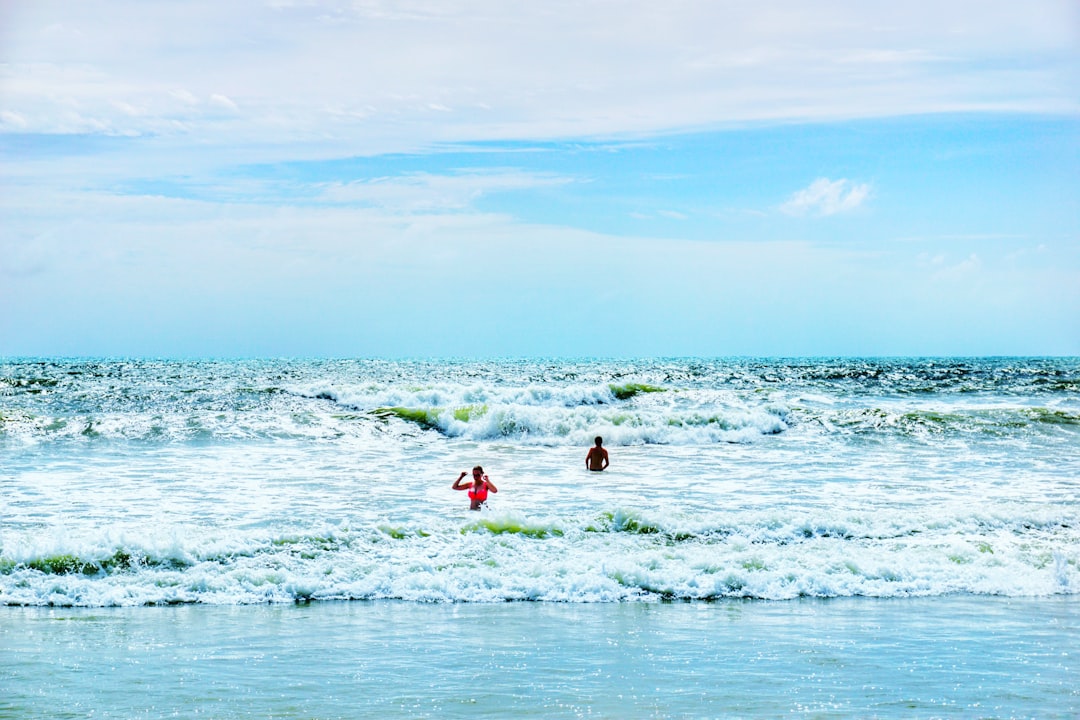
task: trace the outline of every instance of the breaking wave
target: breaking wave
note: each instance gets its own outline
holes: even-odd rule
[[[494,602],[509,601],[592,602],[860,596],[881,597],[926,596],[960,593],[1014,596],[1080,593],[1080,570],[1075,550],[1080,542],[1080,527],[1063,510],[1015,519],[962,513],[943,517],[885,514],[839,518],[764,513],[759,517],[687,518],[654,511],[615,509],[595,515],[542,518],[484,512],[472,520],[450,522],[439,517],[403,525],[382,523],[371,526],[328,525],[317,530],[263,533],[196,528],[120,533],[114,531],[77,539],[57,534],[7,537],[0,558],[0,604],[77,606],[270,603],[394,598],[425,602]]]

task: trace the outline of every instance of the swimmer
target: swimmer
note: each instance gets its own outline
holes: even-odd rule
[[[467,473],[463,470],[452,486],[452,490],[467,490],[470,501],[470,510],[479,510],[486,502],[489,491],[494,494],[499,491],[484,472],[481,466],[477,466],[472,469],[473,480],[471,484],[467,483],[462,484],[462,480],[466,477]]]
[[[595,439],[595,445],[589,450],[585,461],[587,468],[591,471],[602,471],[609,466],[609,462],[608,451],[602,447],[602,437],[598,436]]]

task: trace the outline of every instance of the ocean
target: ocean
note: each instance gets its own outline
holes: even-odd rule
[[[33,358],[0,360],[0,718],[13,717],[760,717],[1078,717],[1080,704],[1080,358],[727,359],[426,361],[318,360],[173,361]],[[478,513],[451,484],[477,464],[499,489]],[[584,457],[598,435],[611,455],[607,471],[589,472]]]

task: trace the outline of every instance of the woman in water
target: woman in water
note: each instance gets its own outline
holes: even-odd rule
[[[482,505],[486,502],[489,491],[494,494],[499,491],[484,473],[481,466],[477,466],[472,469],[473,480],[471,484],[467,483],[462,484],[462,480],[467,476],[463,470],[451,488],[455,490],[467,490],[470,501],[470,510],[480,510]]]

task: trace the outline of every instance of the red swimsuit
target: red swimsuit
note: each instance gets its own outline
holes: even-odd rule
[[[471,500],[477,503],[485,502],[488,496],[488,487],[486,482],[481,485],[478,491],[474,486],[468,490],[468,496]]]

